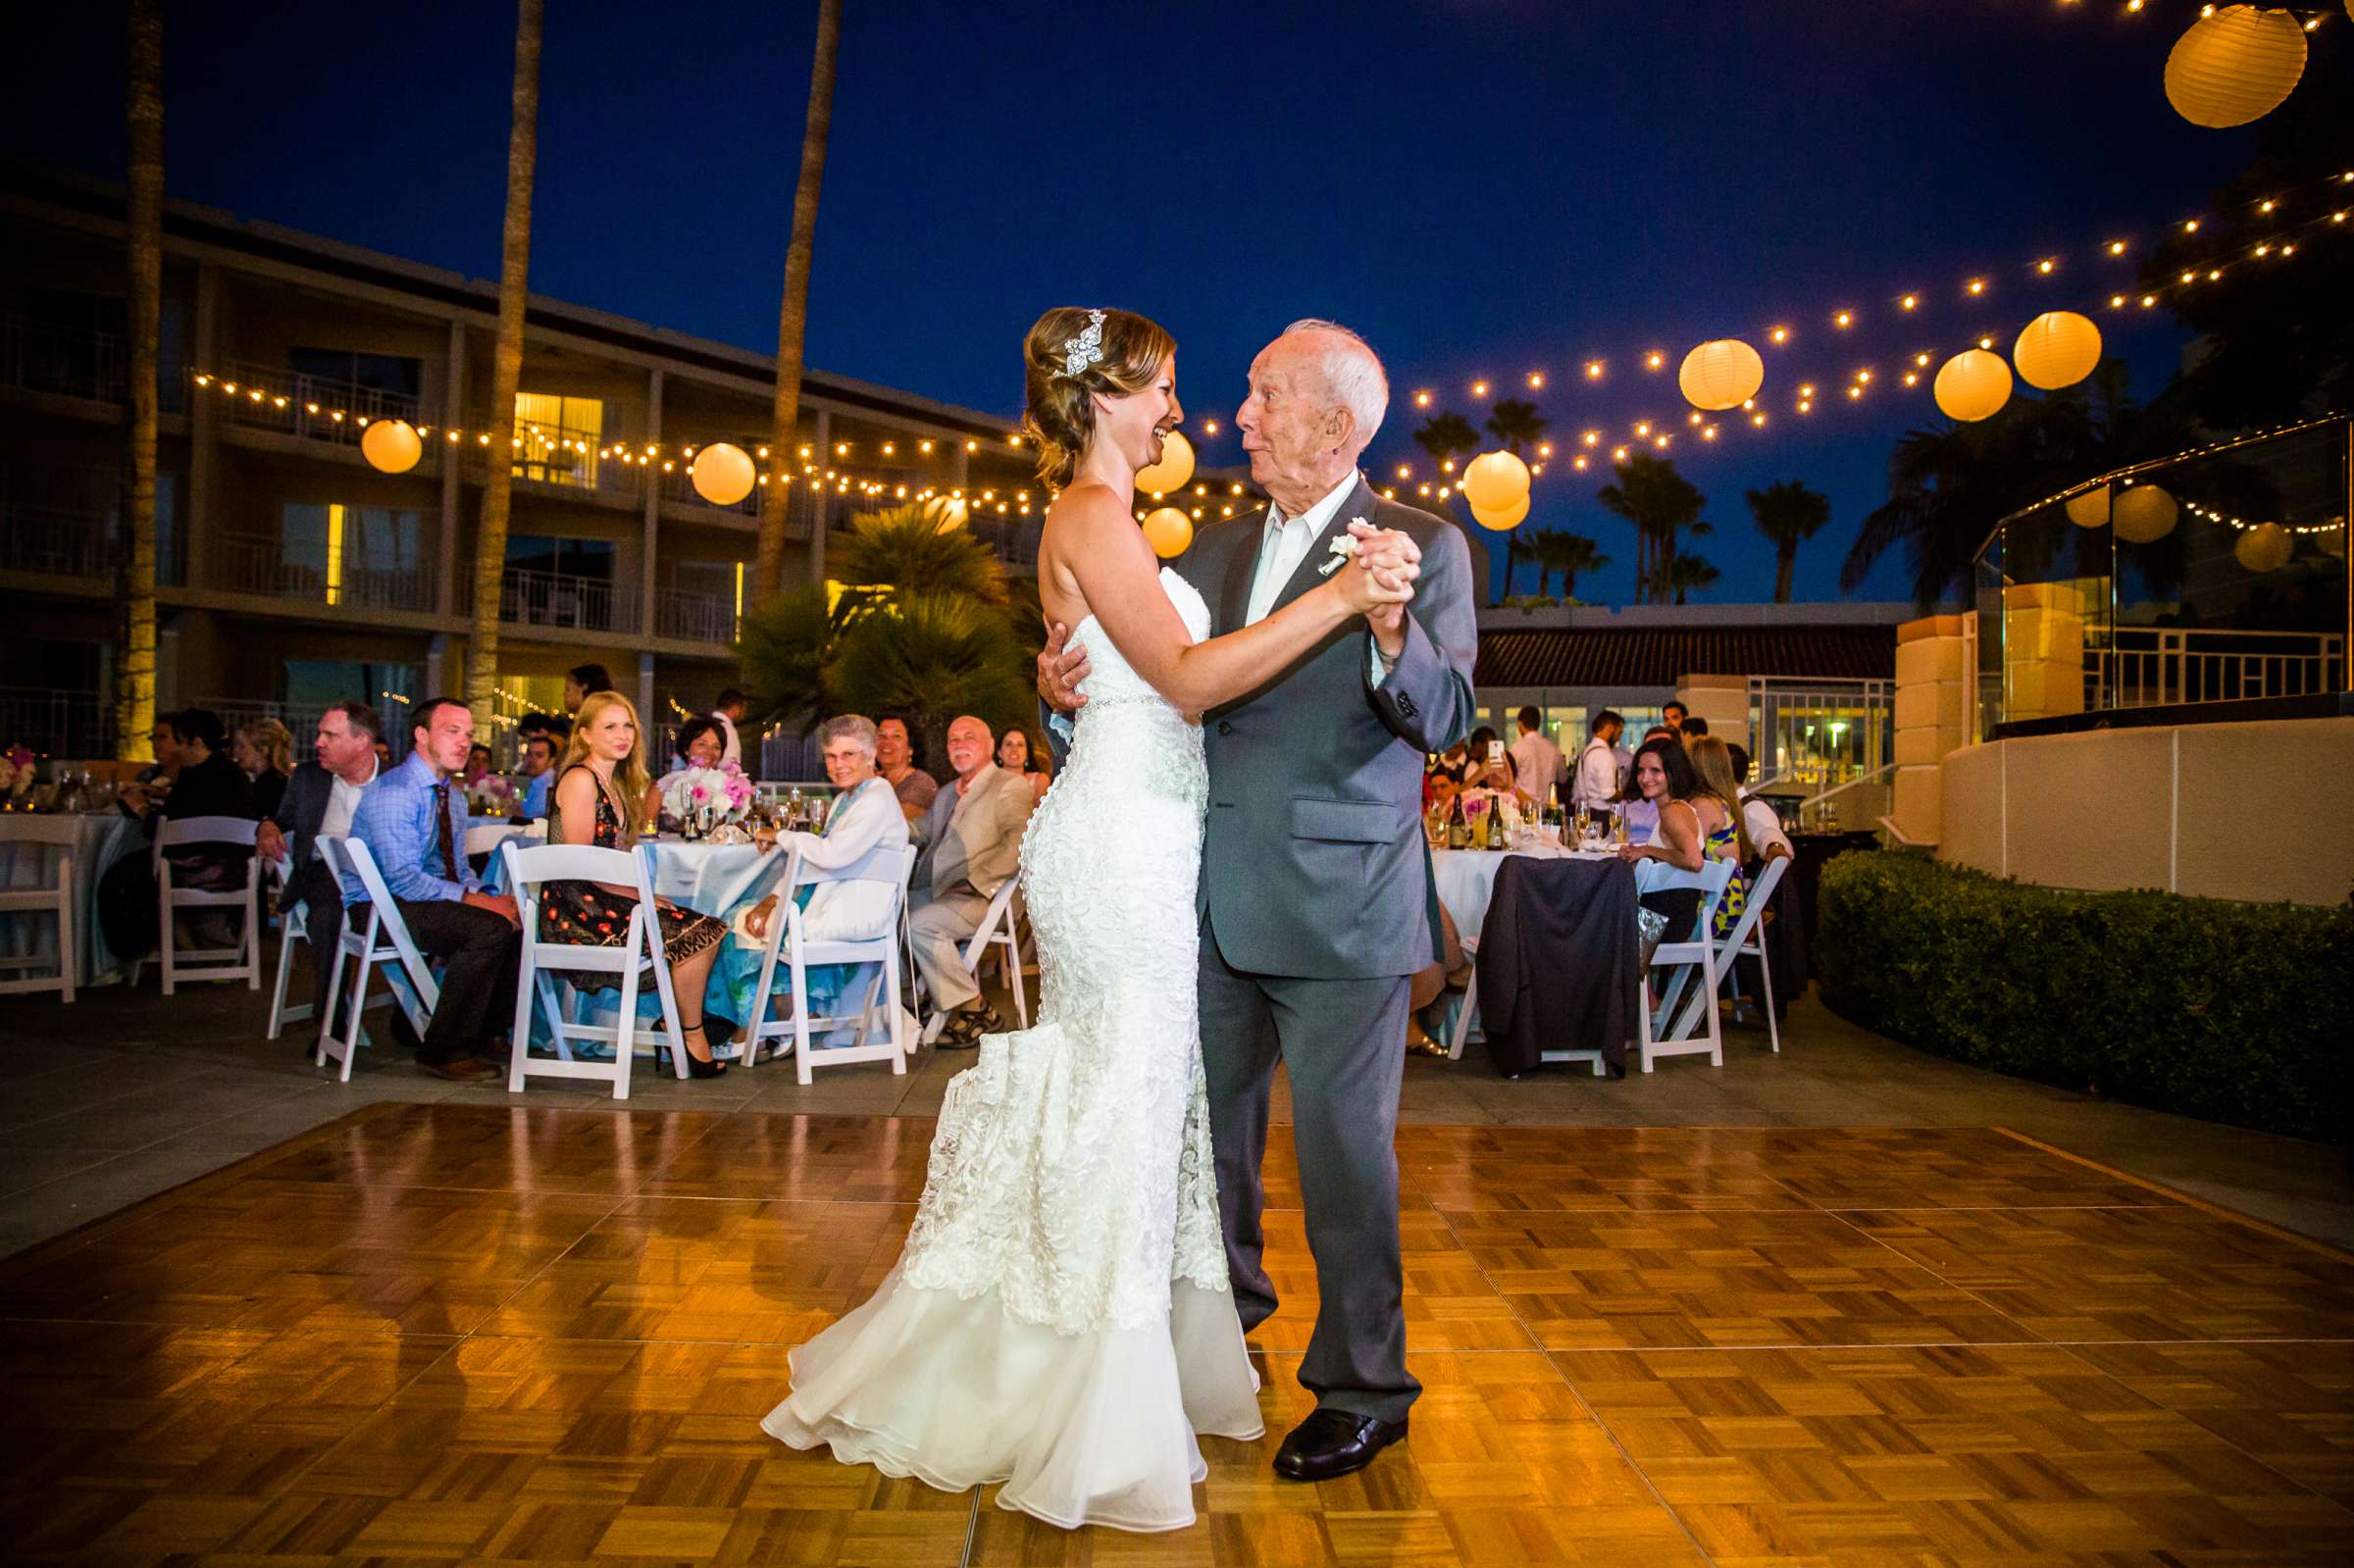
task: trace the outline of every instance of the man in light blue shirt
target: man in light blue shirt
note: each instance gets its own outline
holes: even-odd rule
[[[551,733],[535,733],[525,738],[519,764],[519,772],[526,782],[516,813],[519,821],[544,820],[548,814],[549,797],[555,774],[555,763],[560,743]]]
[[[467,811],[450,778],[464,767],[473,739],[473,718],[465,702],[439,697],[423,702],[415,710],[412,753],[402,764],[381,775],[362,796],[353,819],[353,835],[367,844],[388,892],[419,950],[445,965],[436,1007],[419,1049],[419,1065],[434,1076],[470,1082],[502,1076],[489,1059],[499,1055],[498,1037],[511,1018],[520,954],[520,923],[514,898],[486,892],[463,853]],[[368,890],[353,877],[344,881],[343,897],[355,930],[365,926]]]

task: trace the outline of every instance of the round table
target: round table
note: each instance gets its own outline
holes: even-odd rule
[[[119,978],[128,961],[145,955],[118,955],[109,947],[96,915],[94,893],[101,876],[125,855],[149,849],[139,822],[116,810],[78,814],[73,846],[0,839],[0,886],[21,890],[54,885],[58,857],[70,852],[73,858],[73,906],[75,915],[77,987],[109,983]],[[10,957],[55,957],[57,947],[56,921],[40,913],[0,914],[0,953]]]
[[[1500,851],[1448,849],[1432,851],[1431,860],[1436,895],[1461,936],[1475,942],[1482,932],[1498,870],[1509,856],[1519,855],[1550,859],[1570,858],[1600,860],[1614,858],[1614,850],[1565,850],[1547,846]],[[1646,869],[1660,864],[1647,859],[1636,866],[1639,889],[1644,884]]]

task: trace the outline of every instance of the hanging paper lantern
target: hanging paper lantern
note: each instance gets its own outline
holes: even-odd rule
[[[405,421],[397,419],[380,419],[371,422],[363,431],[360,444],[364,458],[379,471],[393,475],[403,474],[414,468],[421,459],[423,444],[416,430]]]
[[[1483,508],[1475,502],[1471,505],[1472,516],[1483,528],[1500,531],[1510,530],[1526,519],[1530,510],[1530,496],[1525,491],[1514,500],[1500,508]]]
[[[1679,369],[1679,385],[1688,402],[1707,412],[1729,410],[1754,397],[1763,386],[1764,363],[1755,349],[1737,338],[1703,342],[1688,353]]]
[[[2233,553],[2239,564],[2251,573],[2270,573],[2287,563],[2292,553],[2293,541],[2288,531],[2277,523],[2268,522],[2242,531],[2234,545]]]
[[[2347,534],[2345,519],[2331,519],[2323,531],[2314,536],[2318,546],[2325,555],[2343,560],[2347,553]],[[2350,12],[2354,12],[2354,0],[2347,0]]]
[[[1137,491],[1148,495],[1172,493],[1182,488],[1192,479],[1196,462],[1195,452],[1187,438],[1179,431],[1173,430],[1164,436],[1160,460],[1138,472],[1136,479]]]
[[[1475,512],[1483,509],[1493,512],[1506,510],[1517,499],[1526,499],[1531,481],[1529,468],[1519,457],[1508,451],[1498,450],[1475,457],[1464,471],[1459,487]]]
[[[1142,523],[1145,535],[1158,557],[1169,560],[1181,554],[1190,546],[1193,535],[1193,521],[1184,510],[1176,507],[1161,507],[1148,514]]]
[[[2037,388],[2048,390],[2074,384],[2090,375],[2099,362],[2103,340],[2096,325],[2084,316],[2071,311],[2052,311],[2039,316],[2024,329],[2016,341],[2013,360],[2021,379]]]
[[[941,520],[941,531],[964,526],[969,518],[969,505],[964,499],[957,497],[947,497],[938,502]]]
[[[1932,383],[1935,400],[1940,409],[1956,421],[1976,422],[1994,415],[2006,404],[2012,389],[2011,370],[1999,356],[1984,350],[1969,349],[1952,357],[1940,368]]]
[[[2128,485],[2122,490],[2115,501],[2113,519],[2116,537],[2130,543],[2141,544],[2151,543],[2172,531],[2177,520],[2177,506],[2171,494],[2158,485]]]
[[[2107,526],[2111,520],[2112,495],[2109,487],[2105,486],[2069,498],[2063,505],[2069,519],[2078,527],[2092,529]]]
[[[741,448],[725,441],[700,448],[691,463],[689,476],[694,489],[704,500],[716,506],[727,507],[742,501],[754,487],[756,476],[752,458]]]
[[[2171,103],[2185,119],[2200,126],[2220,128],[2250,123],[2277,108],[2297,85],[2306,64],[2307,48],[2303,25],[2289,10],[2264,10],[2242,4],[2226,6],[2194,22],[2174,46],[2165,69],[2165,88]]]

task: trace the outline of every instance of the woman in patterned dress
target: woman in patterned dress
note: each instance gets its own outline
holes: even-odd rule
[[[1736,808],[1703,783],[1683,745],[1670,738],[1648,739],[1637,752],[1627,789],[1658,808],[1658,826],[1646,843],[1623,845],[1618,854],[1629,862],[1650,858],[1686,872],[1698,872],[1707,858],[1732,860],[1734,869],[1711,928],[1719,936],[1740,917],[1746,896],[1742,866],[1750,850]],[[1678,912],[1685,904],[1696,910],[1698,894],[1687,890],[1649,896],[1644,901],[1669,914],[1672,925],[1688,917]]]
[[[578,714],[552,798],[548,842],[629,849],[638,841],[636,803],[645,799],[647,782],[638,717],[628,698],[609,690],[589,694]],[[657,897],[655,912],[682,1014],[691,1005],[695,1017],[679,1019],[691,1076],[714,1079],[726,1066],[713,1059],[701,1017],[706,984],[727,929],[723,923]],[[541,939],[579,944],[619,946],[626,940],[637,900],[635,888],[588,881],[562,880],[541,885],[539,923]],[[573,984],[588,989],[618,989],[618,975],[573,974]]]

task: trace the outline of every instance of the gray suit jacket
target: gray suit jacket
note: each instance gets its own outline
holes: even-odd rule
[[[959,793],[953,782],[942,786],[932,804],[912,828],[912,836],[921,849],[913,874],[914,885],[942,894],[968,881],[983,897],[992,897],[1017,872],[1020,841],[1037,797],[1026,776],[1001,769],[991,763],[975,778],[958,816]]]
[[[1228,963],[1245,972],[1330,980],[1407,976],[1442,958],[1439,917],[1419,817],[1425,753],[1444,750],[1472,728],[1477,627],[1469,548],[1455,524],[1382,497],[1361,478],[1274,601],[1276,610],[1321,582],[1329,539],[1343,535],[1354,518],[1409,534],[1422,551],[1422,569],[1408,612],[1407,646],[1395,670],[1373,686],[1370,630],[1360,621],[1343,628],[1257,689],[1203,716],[1209,787],[1199,901]],[[1206,527],[1175,566],[1211,607],[1213,635],[1242,628],[1263,532],[1264,513],[1258,512]]]

